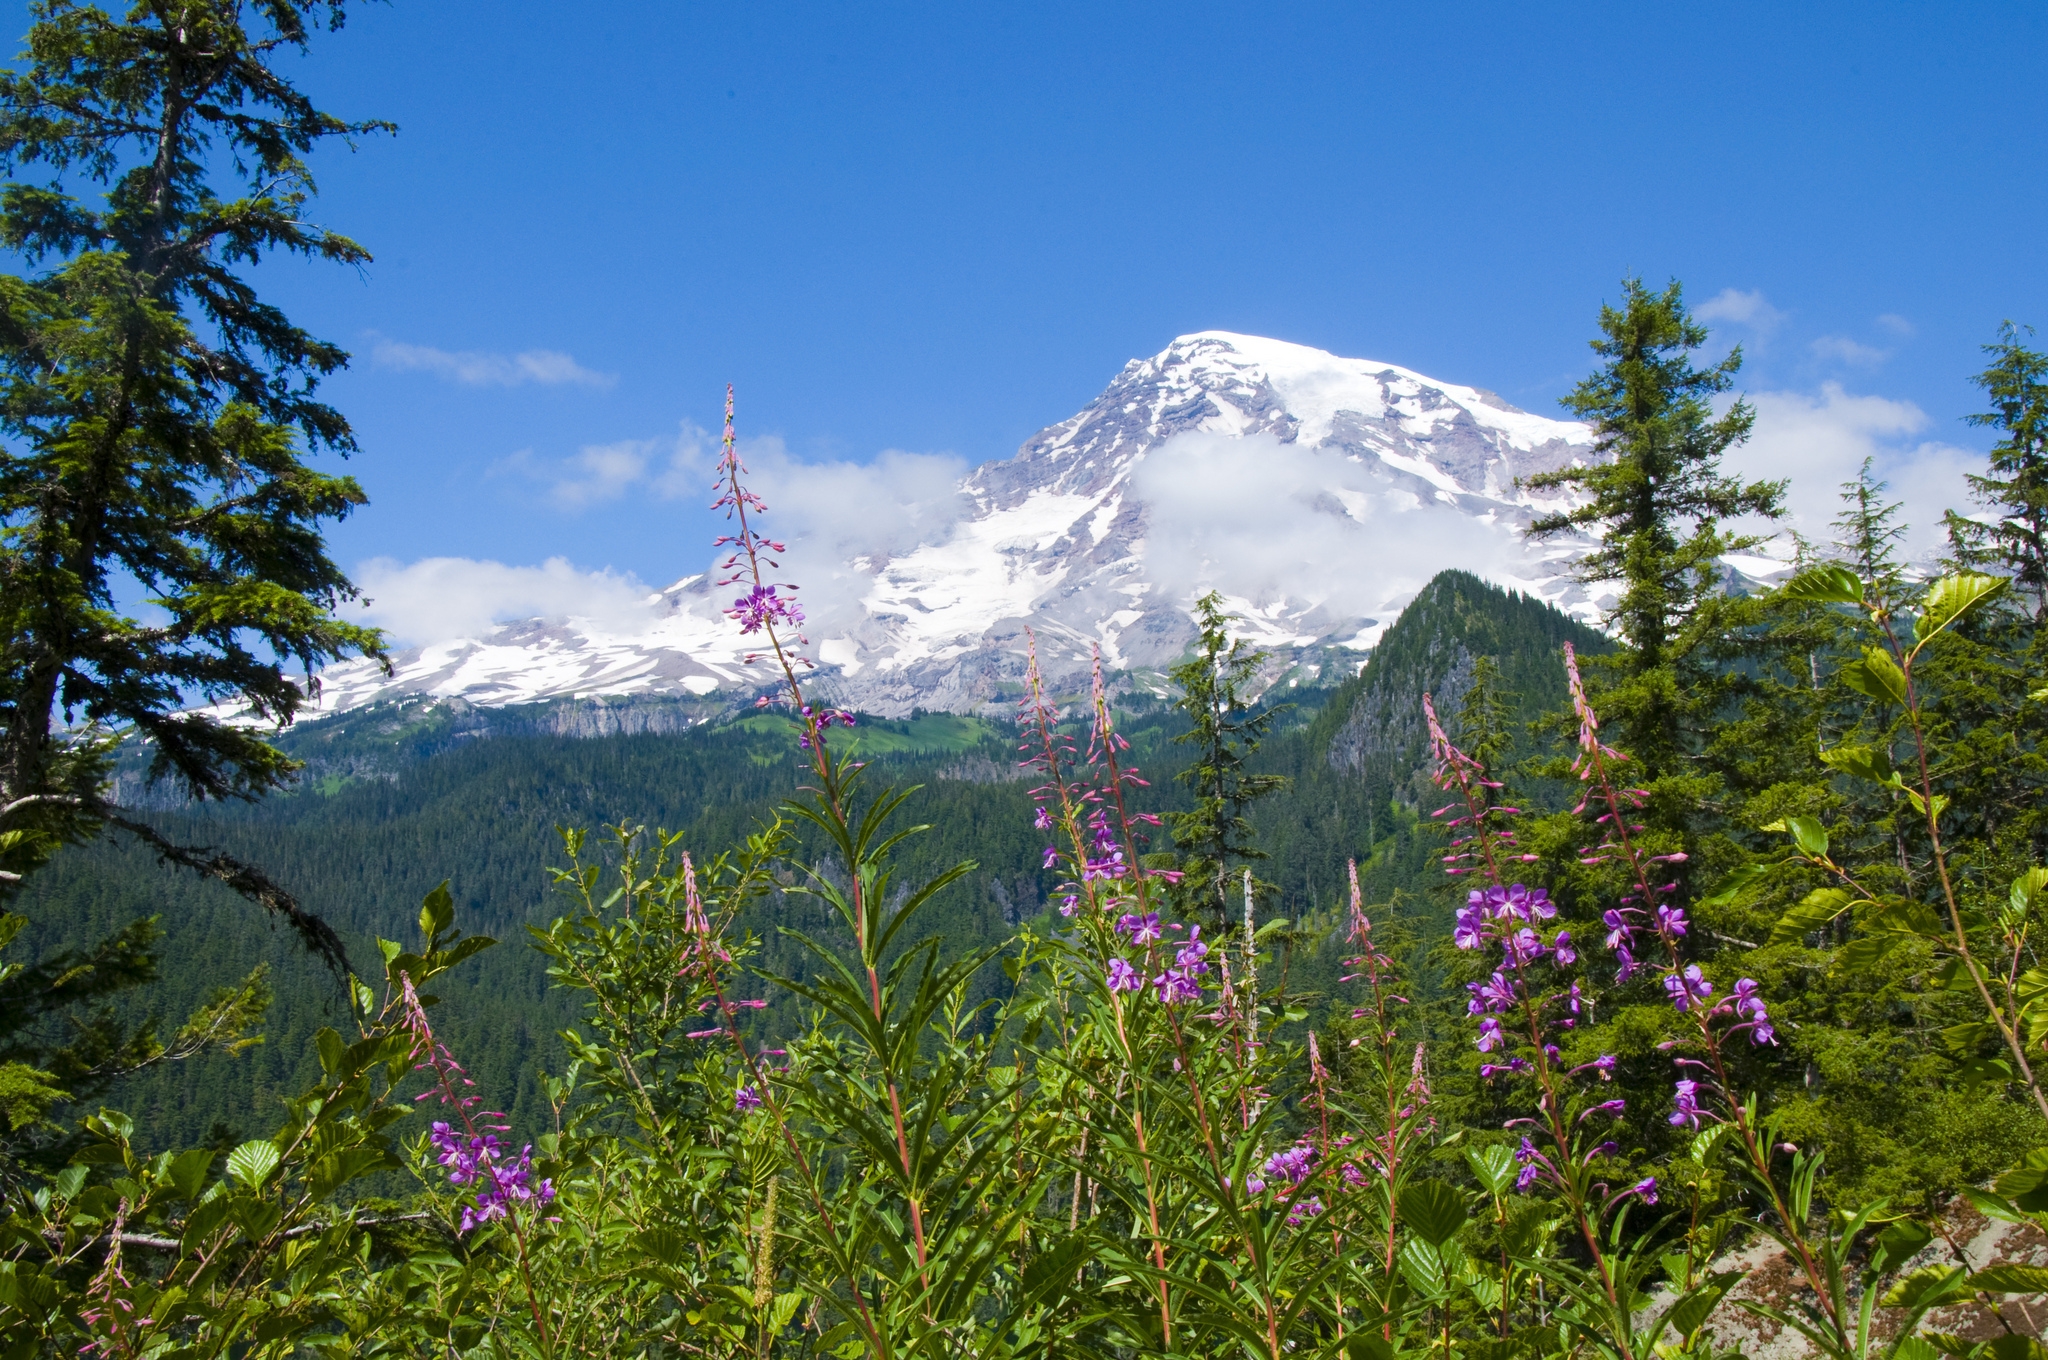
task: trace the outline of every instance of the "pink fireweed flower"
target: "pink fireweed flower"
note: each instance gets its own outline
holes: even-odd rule
[[[1108,987],[1111,992],[1125,991],[1136,992],[1144,986],[1144,975],[1137,970],[1127,961],[1119,956],[1111,959],[1108,965],[1106,978]]]
[[[1201,928],[1198,924],[1191,928],[1190,938],[1187,943],[1179,949],[1175,962],[1192,977],[1207,971],[1207,964],[1203,962],[1209,952],[1208,946],[1200,940]]]
[[[1289,1227],[1299,1227],[1302,1223],[1324,1212],[1324,1207],[1319,1197],[1312,1196],[1307,1199],[1292,1204],[1286,1221]]]
[[[1496,971],[1487,979],[1466,984],[1472,998],[1468,1003],[1468,1014],[1477,1014],[1504,1012],[1510,1009],[1518,999],[1515,988],[1500,971]]]
[[[1676,1010],[1684,1013],[1694,1005],[1705,1003],[1712,995],[1714,988],[1704,977],[1698,964],[1688,964],[1681,974],[1672,974],[1664,978],[1664,987]]]
[[[764,1101],[752,1085],[743,1085],[735,1092],[734,1107],[736,1113],[747,1113],[762,1107]]]
[[[1770,1021],[1765,1003],[1759,994],[1759,985],[1754,979],[1742,978],[1736,983],[1733,995],[1734,1010],[1740,1022],[1731,1029],[1731,1033],[1746,1029],[1750,1032],[1753,1045],[1775,1044],[1775,1031]]]
[[[1697,1101],[1699,1084],[1696,1080],[1682,1079],[1676,1082],[1673,1113],[1667,1119],[1672,1126],[1684,1125],[1698,1129],[1703,1113]]]
[[[1265,1175],[1276,1180],[1284,1179],[1291,1185],[1300,1185],[1310,1175],[1310,1164],[1316,1156],[1316,1151],[1312,1146],[1296,1145],[1269,1157],[1263,1167]]]
[[[1169,969],[1153,979],[1158,1000],[1164,1004],[1177,1004],[1198,1001],[1200,997],[1200,986],[1184,972],[1178,969]]]
[[[1118,933],[1129,936],[1134,944],[1142,945],[1157,941],[1162,933],[1157,911],[1144,914],[1127,913],[1120,917],[1115,928]]]

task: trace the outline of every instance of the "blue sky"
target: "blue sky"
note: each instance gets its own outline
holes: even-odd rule
[[[703,564],[710,525],[697,492],[666,498],[657,475],[687,425],[715,429],[724,382],[737,384],[744,434],[777,436],[798,460],[867,460],[888,449],[985,461],[1085,404],[1127,360],[1205,327],[1270,335],[1485,387],[1545,415],[1588,365],[1595,313],[1625,272],[1682,280],[1725,338],[1746,344],[1746,386],[1775,400],[1778,437],[1756,460],[1790,468],[1817,439],[1816,478],[1865,448],[1906,474],[1986,443],[1964,424],[1982,344],[2005,316],[2047,326],[2048,10],[2035,3],[1959,5],[789,4],[396,2],[362,9],[291,71],[331,111],[396,120],[401,133],[319,159],[319,219],[365,242],[378,259],[363,275],[297,264],[266,268],[265,286],[297,316],[359,355],[330,393],[356,423],[370,508],[332,534],[343,561],[459,556],[525,567],[552,557],[661,584]]]

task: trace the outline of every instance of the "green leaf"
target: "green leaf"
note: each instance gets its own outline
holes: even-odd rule
[[[683,1235],[671,1228],[665,1227],[655,1227],[636,1233],[633,1238],[634,1245],[663,1265],[674,1267],[682,1264],[689,1256],[689,1242]]]
[[[315,1040],[323,1070],[330,1076],[338,1075],[347,1052],[347,1045],[338,1032],[331,1028],[322,1026],[316,1033]]]
[[[1827,856],[1830,842],[1827,832],[1817,819],[1805,816],[1791,816],[1785,819],[1787,828],[1801,852],[1813,858],[1819,859]]]
[[[2012,910],[2023,915],[2029,911],[2037,901],[2042,900],[2043,889],[2048,889],[2048,869],[2033,867],[2014,879],[2010,888],[2009,899]]]
[[[1877,1246],[1883,1253],[1886,1266],[1894,1269],[1915,1255],[1932,1240],[1932,1231],[1925,1225],[1912,1219],[1900,1219],[1890,1224],[1877,1238]]]
[[[1864,583],[1851,569],[1837,564],[1828,564],[1809,569],[1795,576],[1781,587],[1777,594],[1787,599],[1821,603],[1863,604],[1865,590]]]
[[[1420,1237],[1412,1237],[1403,1243],[1398,1254],[1398,1262],[1411,1287],[1424,1296],[1432,1299],[1442,1297],[1446,1291],[1446,1283],[1443,1278],[1441,1255],[1431,1245]]]
[[[382,1149],[371,1147],[355,1147],[340,1150],[320,1159],[310,1170],[308,1178],[310,1192],[315,1199],[323,1199],[348,1182],[380,1166],[387,1165],[391,1162]]]
[[[1705,1323],[1729,1288],[1739,1276],[1734,1271],[1717,1275],[1680,1298],[1665,1315],[1667,1324],[1679,1337],[1688,1337]]]
[[[1505,1145],[1496,1144],[1483,1148],[1465,1148],[1464,1155],[1476,1178],[1490,1193],[1497,1196],[1506,1193],[1516,1174],[1511,1151]]]
[[[1977,1210],[1988,1218],[2021,1225],[2030,1221],[2017,1207],[2001,1196],[1965,1186],[1960,1192]]]
[[[1398,1195],[1399,1214],[1423,1240],[1438,1248],[1455,1238],[1467,1221],[1468,1215],[1462,1194],[1448,1183],[1432,1180],[1422,1180],[1409,1185]]]
[[[168,1177],[182,1198],[197,1199],[204,1188],[207,1175],[217,1154],[213,1150],[202,1148],[183,1152],[172,1161]]]
[[[1832,749],[1821,751],[1818,756],[1824,764],[1842,773],[1883,784],[1891,781],[1894,772],[1889,753],[1882,748],[1856,745],[1841,745]]]
[[[227,1164],[228,1174],[252,1190],[259,1189],[281,1162],[281,1155],[276,1145],[268,1140],[259,1139],[243,1143],[230,1153]]]
[[[1702,901],[1701,906],[1718,907],[1731,905],[1746,888],[1777,866],[1769,864],[1749,863],[1740,866],[1723,879],[1716,893]]]
[[[448,882],[445,880],[426,895],[423,900],[419,921],[422,934],[429,944],[437,937],[453,925],[454,908]]]
[[[1826,928],[1852,905],[1854,898],[1845,890],[1833,887],[1823,887],[1810,892],[1801,902],[1788,908],[1773,926],[1767,942],[1774,945],[1799,942],[1809,933]]]
[[[1862,660],[1846,664],[1836,675],[1851,688],[1872,698],[1902,705],[1906,702],[1907,689],[1904,675],[1895,660],[1879,647],[1864,646]]]
[[[2048,1294],[2048,1267],[2022,1264],[2005,1264],[1991,1267],[1972,1274],[1967,1282],[1971,1288],[1990,1293],[2013,1294]]]
[[[1915,625],[1916,638],[1922,643],[1961,617],[1972,608],[2002,592],[2008,584],[2005,579],[1972,572],[1963,572],[1940,578],[1930,587],[1922,602],[1922,611]]]

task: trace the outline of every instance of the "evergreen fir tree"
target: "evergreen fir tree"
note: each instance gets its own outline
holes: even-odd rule
[[[1194,809],[1170,814],[1174,841],[1182,853],[1181,898],[1188,910],[1211,916],[1219,928],[1235,920],[1229,888],[1231,870],[1268,857],[1257,845],[1249,815],[1255,804],[1287,786],[1285,776],[1250,772],[1247,761],[1258,750],[1284,706],[1252,709],[1248,690],[1270,655],[1230,636],[1220,594],[1211,590],[1195,603],[1199,635],[1194,656],[1170,672],[1191,727],[1174,740],[1195,747],[1194,761],[1175,777],[1194,792]]]
[[[1742,360],[1739,347],[1712,367],[1696,368],[1690,355],[1707,341],[1707,332],[1687,311],[1678,282],[1655,294],[1629,277],[1620,309],[1603,306],[1594,351],[1607,361],[1563,402],[1594,427],[1602,460],[1530,477],[1525,484],[1538,489],[1570,488],[1587,494],[1585,505],[1537,517],[1528,532],[1539,539],[1578,529],[1596,529],[1600,544],[1578,564],[1578,578],[1592,584],[1620,583],[1620,596],[1608,620],[1626,647],[1611,663],[1618,682],[1602,701],[1634,756],[1651,775],[1672,770],[1691,744],[1682,731],[1689,708],[1698,717],[1701,646],[1716,630],[1701,617],[1725,583],[1719,557],[1759,545],[1762,537],[1728,532],[1723,523],[1746,515],[1773,518],[1781,514],[1784,483],[1741,481],[1721,475],[1720,458],[1749,435],[1755,413],[1740,400],[1717,418],[1710,399],[1731,387]]]
[[[248,271],[279,252],[358,267],[370,258],[361,245],[306,220],[313,181],[304,157],[320,143],[390,128],[384,123],[345,121],[318,109],[283,73],[318,23],[340,28],[344,4],[289,0],[262,5],[253,24],[234,0],[135,7],[121,18],[74,0],[39,0],[20,67],[0,75],[0,160],[12,179],[0,194],[0,241],[41,273],[0,278],[0,433],[0,822],[9,884],[56,846],[112,821],[148,841],[164,856],[226,881],[290,920],[312,946],[338,960],[340,940],[248,865],[171,843],[107,803],[101,735],[145,738],[161,775],[197,798],[252,797],[281,786],[294,767],[256,731],[193,710],[193,700],[220,703],[284,725],[318,689],[312,672],[333,658],[379,651],[378,634],[334,616],[355,589],[327,553],[319,527],[364,502],[356,481],[313,468],[309,453],[354,449],[348,421],[316,397],[317,383],[348,359],[258,296]],[[141,623],[121,610],[123,584],[138,586],[162,622]],[[89,202],[71,191],[89,182],[105,194]]]
[[[1970,424],[1993,429],[2000,437],[1989,452],[1989,471],[1967,477],[1975,499],[1997,517],[1989,525],[1949,511],[1947,522],[1952,542],[1969,565],[1993,562],[2010,574],[2015,592],[2031,604],[2034,623],[2048,622],[2048,356],[2021,343],[2021,334],[2033,335],[2033,329],[2003,322],[1996,342],[1983,347],[1993,362],[1974,379],[1989,399],[1993,410],[1966,417]]]

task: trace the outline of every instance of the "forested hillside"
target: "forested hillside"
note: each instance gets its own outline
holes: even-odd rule
[[[621,823],[677,832],[700,861],[737,847],[802,780],[788,721],[766,717],[680,732],[572,737],[549,732],[579,722],[573,705],[485,711],[411,701],[306,724],[285,734],[283,747],[309,764],[293,792],[257,803],[157,809],[151,817],[178,840],[218,846],[262,866],[342,932],[355,958],[373,957],[372,937],[402,938],[427,891],[447,879],[465,928],[502,941],[447,984],[449,1042],[489,1087],[516,1092],[510,1111],[522,1127],[544,1122],[537,1068],[558,1059],[555,1032],[578,1022],[579,1001],[551,986],[526,934],[566,909],[546,871],[566,863],[557,829]],[[1255,813],[1263,880],[1279,889],[1258,916],[1301,923],[1289,986],[1323,995],[1338,972],[1332,928],[1345,897],[1345,861],[1358,858],[1371,901],[1396,900],[1420,938],[1439,939],[1449,927],[1448,898],[1435,862],[1443,836],[1416,813],[1429,757],[1418,714],[1427,689],[1454,715],[1481,656],[1498,660],[1518,719],[1558,707],[1565,695],[1558,641],[1606,644],[1550,607],[1452,571],[1436,579],[1387,633],[1358,676],[1332,691],[1275,691],[1266,700],[1292,706],[1256,763],[1291,782]],[[159,919],[163,978],[146,1002],[168,1014],[186,1014],[211,990],[267,963],[275,994],[262,1045],[233,1058],[216,1053],[142,1072],[120,1098],[164,1146],[208,1140],[217,1121],[238,1135],[267,1122],[277,1101],[319,1070],[309,1036],[342,1005],[337,979],[285,934],[253,927],[249,905],[219,884],[164,872],[145,849],[102,844],[65,850],[23,896],[29,950],[82,947],[143,916]],[[980,868],[942,895],[918,925],[959,951],[1001,942],[1023,920],[1043,920],[1057,872],[1047,872],[1013,724],[928,714],[909,721],[864,720],[855,733],[879,780],[923,785],[907,814],[934,829],[904,846],[914,876],[972,859]],[[1170,705],[1139,698],[1123,717],[1151,807],[1184,810],[1185,718]],[[764,939],[763,967],[803,975],[805,962],[774,928],[826,928],[804,896],[778,895],[744,921]],[[980,975],[977,996],[1004,985],[993,966]]]

